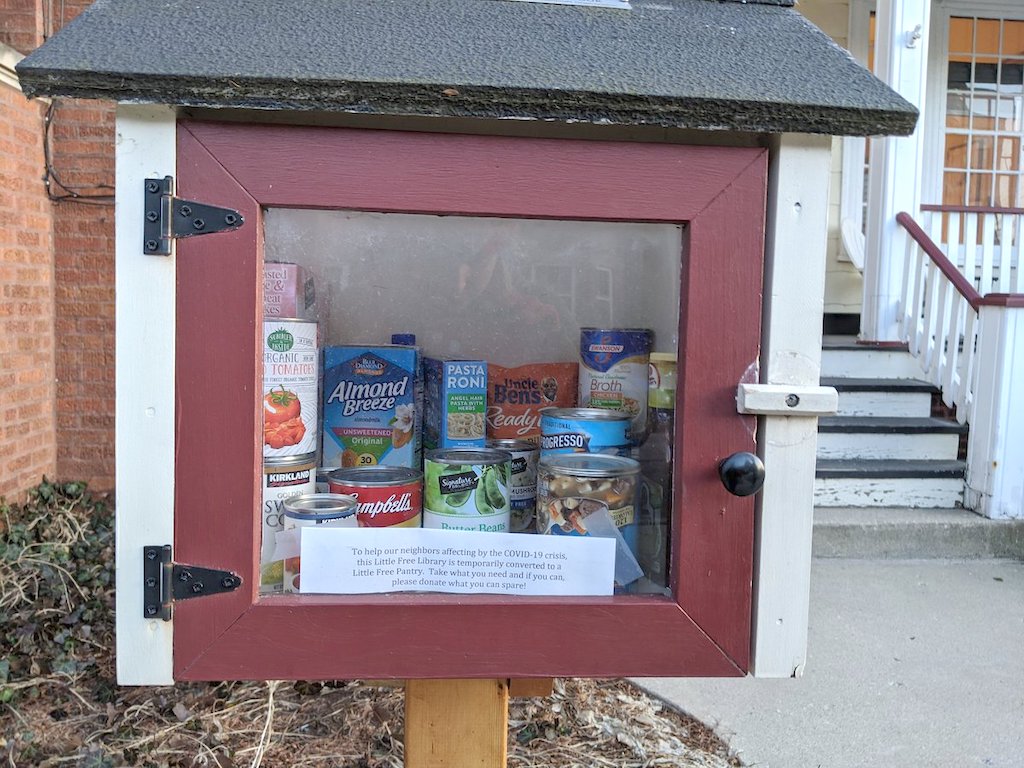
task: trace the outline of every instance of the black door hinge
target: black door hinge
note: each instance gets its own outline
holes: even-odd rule
[[[242,579],[237,575],[228,571],[175,563],[172,560],[172,549],[170,545],[144,546],[144,583],[143,587],[144,601],[144,618],[171,620],[173,601],[194,598],[234,591],[242,584]]]
[[[145,180],[144,221],[144,253],[152,255],[170,255],[173,239],[227,231],[238,229],[244,222],[243,216],[236,210],[178,198],[174,196],[174,178],[166,175],[163,179],[151,178]]]

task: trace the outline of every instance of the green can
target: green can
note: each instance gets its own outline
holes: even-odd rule
[[[512,457],[508,451],[484,448],[480,449],[438,449],[427,452],[424,463],[423,528],[485,532],[508,532],[510,528],[510,480]]]

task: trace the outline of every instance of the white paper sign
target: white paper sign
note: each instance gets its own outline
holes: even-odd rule
[[[549,596],[601,596],[613,594],[615,540],[602,538],[390,528],[386,529],[305,527],[301,529],[301,593],[364,594],[417,591],[428,592]]]

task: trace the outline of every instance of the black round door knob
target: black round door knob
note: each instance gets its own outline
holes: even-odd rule
[[[729,456],[720,463],[718,468],[721,481],[728,492],[737,496],[748,496],[756,493],[762,488],[765,477],[765,467],[760,458],[751,452],[738,452]]]

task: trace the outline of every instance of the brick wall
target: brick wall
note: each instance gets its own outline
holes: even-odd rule
[[[24,491],[39,482],[43,474],[56,475],[54,380],[55,373],[53,244],[51,206],[39,180],[43,163],[42,134],[42,106],[28,102],[16,87],[0,82],[0,261],[0,449],[0,496],[19,502]]]
[[[42,179],[44,164],[40,142],[33,153],[21,152],[26,161],[17,168],[20,188],[39,199],[52,220],[44,238],[51,278],[46,312],[50,322],[48,382],[56,381],[47,394],[51,420],[55,410],[56,458],[45,470],[62,480],[85,480],[96,490],[110,490],[114,481],[114,209],[110,201],[95,198],[111,195],[114,175],[114,106],[106,103],[58,99],[53,110],[50,147],[54,176],[49,187],[56,201],[48,202]],[[0,41],[26,54],[89,5],[91,0],[62,0],[60,4],[39,0],[0,0]],[[30,133],[37,143],[42,139],[41,106],[31,105],[16,91],[10,95],[22,110],[31,110],[35,120]],[[0,215],[0,238],[15,232]],[[38,472],[26,482],[38,482]],[[6,452],[0,438],[0,457]],[[0,364],[0,376],[7,366]]]

